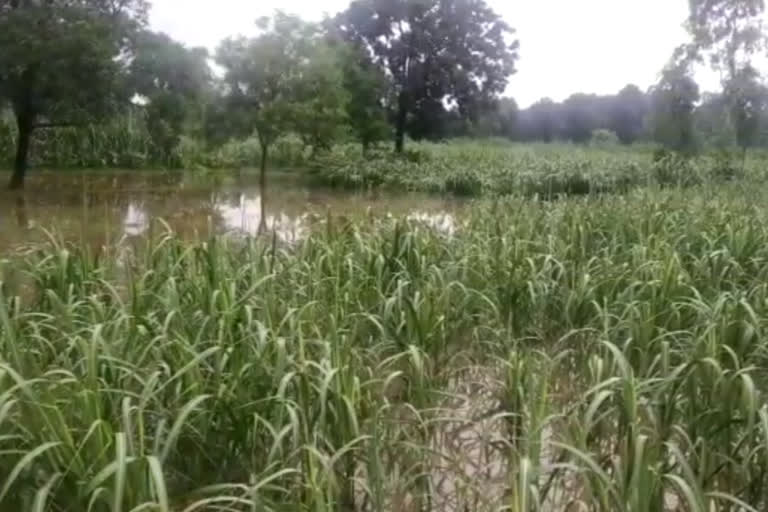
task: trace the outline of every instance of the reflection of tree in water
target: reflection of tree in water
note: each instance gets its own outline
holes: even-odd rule
[[[22,194],[18,194],[15,199],[14,204],[14,213],[16,218],[17,224],[19,228],[25,229],[29,228],[29,220],[27,212],[26,202],[26,198]]]
[[[274,184],[267,202],[250,176],[222,175],[218,184],[212,183],[208,177],[190,173],[161,174],[136,172],[131,174],[92,173],[84,176],[68,173],[51,173],[31,175],[28,190],[34,187],[35,193],[24,196],[10,195],[3,198],[3,241],[12,244],[38,238],[40,231],[27,229],[36,225],[54,231],[68,240],[84,240],[97,246],[115,244],[125,237],[145,237],[163,233],[166,223],[179,238],[193,240],[224,232],[250,236],[262,234],[283,243],[294,243],[306,237],[316,221],[323,222],[326,214],[314,215],[309,212],[326,212],[337,224],[346,215],[352,216],[366,212],[376,217],[386,217],[389,210],[396,218],[406,217],[415,225],[425,226],[450,235],[460,226],[443,202],[417,197],[390,196],[382,193],[352,194],[304,186],[290,182]]]
[[[412,222],[424,225],[440,233],[447,235],[452,235],[456,232],[457,225],[455,217],[451,214],[446,212],[426,212],[416,210],[407,215],[407,219]]]
[[[308,215],[290,216],[283,212],[270,214],[267,210],[266,203],[259,194],[251,198],[242,193],[234,203],[223,202],[216,205],[215,210],[222,223],[222,227],[227,231],[236,232],[247,235],[257,235],[262,233],[273,234],[278,239],[284,242],[295,242],[306,237],[308,233]]]
[[[123,233],[127,236],[138,236],[143,234],[149,227],[149,218],[146,211],[143,206],[132,202],[128,206],[123,222]]]

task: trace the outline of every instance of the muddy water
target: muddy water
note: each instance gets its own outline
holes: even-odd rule
[[[294,174],[272,174],[266,195],[259,189],[256,176],[222,172],[213,174],[152,172],[79,172],[64,171],[60,172],[37,172],[30,176],[23,193],[0,191],[0,251],[45,239],[45,230],[54,231],[67,239],[95,244],[111,244],[127,238],[146,236],[162,221],[181,236],[193,238],[208,236],[213,233],[231,233],[253,236],[264,230],[287,242],[298,240],[307,235],[315,219],[331,215],[351,218],[363,215],[391,215],[416,220],[448,233],[455,231],[457,215],[463,206],[459,201],[420,194],[365,193],[312,187]]]

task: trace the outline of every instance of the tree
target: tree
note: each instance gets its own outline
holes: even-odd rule
[[[611,102],[610,117],[609,122],[610,128],[618,137],[622,144],[631,144],[639,138],[643,130],[643,123],[648,111],[648,102],[645,94],[636,85],[626,85]]]
[[[132,33],[146,23],[147,0],[123,0],[116,2],[101,0],[82,0],[75,2],[64,0],[3,0],[0,4],[0,102],[6,100],[11,104],[17,127],[16,153],[10,188],[23,187],[32,137],[34,130],[78,123],[87,118],[91,119],[112,109],[120,102],[120,83],[124,62],[119,57],[124,55]]]
[[[721,93],[704,93],[702,97],[700,105],[696,108],[694,118],[696,132],[705,146],[723,149],[735,146],[735,134],[731,124],[729,100]]]
[[[293,93],[293,131],[299,135],[306,146],[311,147],[313,155],[318,151],[330,150],[333,142],[339,138],[342,128],[346,126],[347,118],[347,92],[344,86],[344,76],[341,55],[319,38],[309,49],[301,66],[301,74],[295,85]]]
[[[588,95],[579,93],[571,96],[563,103],[562,107],[564,116],[565,130],[564,134],[566,138],[578,143],[585,143],[589,141],[592,135],[592,132],[600,127],[596,115],[594,106],[597,102],[597,97],[593,95]]]
[[[147,125],[151,137],[159,152],[159,155],[166,164],[172,164],[173,150],[177,147],[185,124],[200,105],[211,80],[211,73],[207,63],[208,53],[204,48],[195,48],[189,49],[164,34],[146,31],[139,34],[135,50],[129,69],[129,81],[131,92],[142,96],[146,101]]]
[[[750,64],[738,70],[733,78],[727,82],[724,94],[729,101],[731,120],[735,134],[736,141],[745,156],[748,148],[754,146],[757,142],[759,134],[760,123],[768,107],[768,93],[766,88],[760,81],[760,75]]]
[[[521,114],[521,125],[526,126],[525,132],[528,134],[523,139],[551,142],[559,136],[560,128],[558,106],[555,102],[548,98],[544,98],[531,106],[528,110]]]
[[[728,101],[731,124],[735,131],[736,141],[745,154],[748,147],[753,145],[758,136],[760,115],[765,107],[764,97],[759,74],[751,64],[751,57],[758,50],[764,47],[765,39],[762,24],[765,7],[765,0],[690,0],[690,13],[687,26],[692,38],[688,55],[697,58],[703,54],[708,56],[712,68],[721,73],[725,97]]]
[[[364,155],[372,143],[388,138],[391,132],[387,119],[387,111],[390,89],[390,85],[384,73],[372,60],[364,49],[345,44],[341,44],[340,51],[343,61],[343,77],[344,87],[347,93],[347,100],[346,109],[348,121],[356,138],[361,143]]]
[[[395,150],[402,153],[409,114],[422,108],[422,104],[435,105],[439,102],[456,103],[463,116],[471,116],[506,89],[508,77],[515,71],[518,43],[512,40],[513,30],[482,0],[354,0],[346,11],[340,14],[336,20],[339,31],[348,41],[371,52],[375,61],[391,77],[396,94],[395,137]]]
[[[741,69],[750,64],[751,57],[765,42],[762,26],[762,22],[765,5],[764,0],[689,0],[690,11],[687,27],[693,41],[684,51],[689,59],[695,59],[707,54],[712,68],[720,71],[726,76],[726,80],[735,77]]]
[[[687,67],[678,65],[668,67],[663,71],[662,78],[652,91],[653,117],[653,129],[654,139],[668,148],[683,153],[691,152],[695,146],[695,137],[693,121],[695,106],[700,97],[698,85],[691,77]]]
[[[484,137],[498,136],[513,139],[516,134],[517,125],[519,110],[516,101],[512,98],[506,97],[500,99],[491,107],[481,114],[472,127],[472,135]]]
[[[327,144],[324,138],[327,131],[335,130],[335,123],[341,119],[343,104],[341,73],[329,56],[329,50],[321,40],[318,27],[306,23],[297,17],[277,12],[273,18],[263,18],[257,23],[262,35],[250,39],[242,38],[225,40],[217,51],[216,60],[225,70],[224,80],[226,87],[224,94],[227,110],[233,116],[228,126],[241,135],[250,135],[255,131],[261,150],[260,172],[261,204],[264,209],[267,184],[266,173],[269,151],[278,137],[293,130],[316,144]],[[262,229],[267,216],[262,215]]]
[[[299,76],[302,56],[307,53],[309,29],[299,18],[278,12],[273,19],[261,18],[257,24],[264,34],[252,39],[241,38],[225,40],[218,49],[216,57],[218,63],[226,70],[224,80],[228,87],[227,93],[229,110],[236,111],[242,122],[237,124],[238,128],[247,129],[249,134],[255,130],[261,150],[260,171],[260,184],[262,199],[261,230],[266,226],[265,204],[266,186],[266,173],[269,150],[277,138],[293,126],[293,105],[296,82]]]

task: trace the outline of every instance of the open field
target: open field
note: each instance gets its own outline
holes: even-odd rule
[[[735,185],[635,191],[622,195],[543,202],[521,199],[476,202],[450,228],[377,215],[319,220],[306,239],[287,245],[272,237],[183,241],[170,234],[96,250],[52,240],[4,255],[0,320],[0,509],[25,511],[362,510],[378,511],[443,510],[733,511],[764,510],[768,503],[768,410],[765,405],[768,313],[768,214],[765,187]]]

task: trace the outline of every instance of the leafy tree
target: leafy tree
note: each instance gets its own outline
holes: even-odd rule
[[[695,137],[693,121],[693,116],[696,104],[700,97],[698,85],[691,77],[686,66],[670,66],[663,72],[661,81],[654,88],[652,92],[653,115],[653,131],[654,139],[668,148],[679,152],[686,153],[693,151],[695,144]]]
[[[305,145],[312,148],[313,154],[319,150],[329,150],[333,142],[339,138],[347,120],[347,93],[344,87],[344,76],[340,54],[321,40],[317,40],[310,48],[301,64],[301,77],[296,81],[292,99],[293,103],[293,129],[302,139]]]
[[[515,138],[519,111],[516,101],[512,98],[505,97],[497,101],[488,111],[484,112],[474,124],[473,131],[473,135],[489,137],[490,136],[499,136],[511,139]]]
[[[643,134],[650,103],[647,95],[633,85],[626,87],[616,95],[601,95],[578,93],[572,95],[562,103],[556,103],[547,98],[543,99],[519,113],[515,137],[524,140],[537,140],[549,142],[557,138],[561,138],[580,143],[589,142],[595,130],[607,130],[615,133],[622,143],[628,144],[633,142]]]
[[[549,98],[544,98],[531,106],[528,110],[521,114],[521,125],[524,126],[523,140],[537,140],[547,142],[551,142],[559,136],[561,124],[558,105]]]
[[[765,86],[761,83],[759,73],[749,65],[739,70],[733,78],[727,82],[724,95],[729,99],[731,119],[735,133],[736,142],[745,154],[749,147],[756,145],[759,135],[760,122],[768,108],[768,92]]]
[[[232,117],[228,126],[235,133],[248,136],[255,131],[261,149],[260,182],[264,209],[266,190],[266,173],[269,151],[278,137],[290,131],[298,133],[314,144],[327,145],[326,133],[336,129],[336,123],[343,117],[342,75],[320,37],[318,27],[306,23],[297,17],[277,12],[273,18],[263,18],[257,23],[262,35],[250,39],[242,38],[225,40],[217,51],[216,60],[225,70],[224,81],[226,85],[224,96],[226,110]],[[262,215],[263,229],[266,215]]]
[[[709,147],[724,149],[735,146],[735,134],[731,125],[729,101],[723,93],[704,93],[702,97],[700,104],[695,111],[694,117],[695,129],[703,144]]]
[[[571,96],[564,102],[562,107],[564,116],[565,137],[577,143],[587,143],[591,138],[592,132],[599,127],[593,106],[596,102],[597,97],[593,95],[588,95],[579,93]]]
[[[217,50],[216,60],[226,71],[224,79],[227,86],[228,109],[240,121],[232,124],[245,134],[256,133],[261,148],[260,175],[260,184],[262,192],[262,209],[266,192],[266,172],[269,150],[279,136],[292,128],[296,82],[300,74],[301,59],[306,54],[309,44],[310,28],[298,18],[278,12],[273,19],[261,18],[257,24],[264,34],[252,39],[241,38],[225,40]],[[261,215],[261,228],[265,227],[265,215]]]
[[[423,112],[436,111],[437,102],[455,103],[463,115],[471,116],[504,90],[509,76],[514,73],[518,44],[511,41],[513,30],[482,0],[354,0],[346,11],[337,17],[337,27],[346,39],[359,47],[369,49],[378,65],[382,67],[392,79],[396,97],[395,134],[395,150],[402,152],[409,114],[419,110]]]
[[[371,144],[388,138],[391,134],[387,118],[387,108],[389,101],[390,85],[383,71],[372,60],[364,49],[343,44],[339,49],[343,60],[343,77],[344,87],[347,93],[347,101],[346,110],[349,123],[356,138],[362,145],[363,153],[367,152]]]
[[[690,12],[687,27],[692,37],[692,42],[684,51],[689,60],[706,55],[713,68],[724,73],[728,79],[735,77],[741,69],[750,64],[751,57],[765,42],[762,26],[763,15],[765,8],[765,0],[689,0]]]
[[[33,132],[37,129],[78,123],[109,111],[120,102],[120,80],[124,63],[118,57],[124,54],[132,33],[146,22],[147,0],[122,0],[118,2],[102,0],[50,0],[43,2],[35,0],[3,0],[0,4],[0,102],[6,100],[11,104],[17,127],[16,154],[10,188],[19,188],[23,186]]]
[[[409,115],[404,132],[407,132],[414,140],[438,140],[466,134],[470,123],[458,110],[454,105],[449,109],[441,99],[428,97],[422,99],[414,105],[413,109]],[[396,110],[393,115],[394,120],[397,116]]]
[[[689,57],[698,58],[702,55],[708,56],[712,68],[720,72],[723,77],[724,94],[729,103],[729,112],[738,145],[746,153],[747,148],[753,145],[759,134],[759,119],[765,103],[758,73],[752,66],[751,59],[754,53],[763,48],[766,40],[762,25],[765,8],[765,0],[690,0],[690,13],[687,27],[693,38],[687,53]]]
[[[622,144],[631,144],[639,138],[643,131],[644,120],[648,112],[648,103],[646,95],[635,85],[626,85],[612,101],[609,117],[609,122],[610,128],[617,136]]]
[[[129,70],[129,80],[131,91],[142,96],[146,100],[147,128],[165,164],[172,164],[174,150],[178,145],[185,124],[194,113],[200,114],[199,109],[205,92],[209,87],[211,75],[207,62],[208,52],[202,48],[189,49],[164,34],[146,31],[139,35]]]

